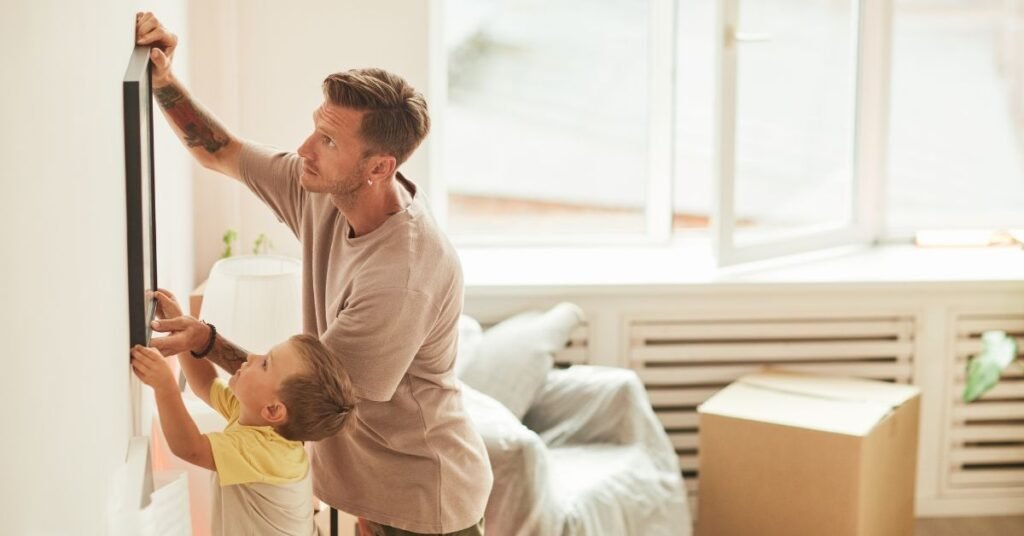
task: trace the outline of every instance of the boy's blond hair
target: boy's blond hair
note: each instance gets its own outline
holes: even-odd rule
[[[304,334],[294,336],[289,339],[297,348],[305,363],[306,371],[286,378],[279,388],[278,394],[288,411],[286,422],[274,428],[281,436],[294,441],[317,441],[333,435],[341,430],[356,402],[350,379],[339,360],[314,336]]]

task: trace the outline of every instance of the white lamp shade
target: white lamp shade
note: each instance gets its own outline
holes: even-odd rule
[[[264,354],[271,348],[291,336],[302,332],[301,315],[301,262],[293,258],[265,255],[231,257],[220,260],[212,268],[205,288],[201,312],[202,319],[215,325],[219,334],[251,353]]]

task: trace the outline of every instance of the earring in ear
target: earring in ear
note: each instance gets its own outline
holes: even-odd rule
[[[368,179],[367,181],[368,185],[372,186],[373,182],[372,179]]]

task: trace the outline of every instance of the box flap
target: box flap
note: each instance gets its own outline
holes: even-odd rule
[[[865,436],[892,410],[918,394],[915,387],[862,380],[782,373],[764,373],[744,377],[719,392],[699,407],[698,411],[703,414],[712,414],[856,436]]]
[[[914,386],[862,379],[813,375],[775,371],[773,371],[743,376],[739,381],[751,385],[755,385],[786,392],[799,393],[809,396],[842,400],[879,402],[893,408],[897,407],[919,394],[919,389]]]

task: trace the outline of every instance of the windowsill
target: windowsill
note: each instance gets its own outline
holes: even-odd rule
[[[536,287],[592,288],[597,291],[610,288],[638,287],[650,290],[662,287],[801,284],[827,285],[888,284],[986,284],[1024,281],[1024,250],[1018,247],[946,248],[922,248],[909,245],[882,245],[871,247],[843,248],[720,269],[716,269],[709,247],[695,248],[637,246],[633,247],[489,248],[459,248],[467,289],[472,292],[492,290],[497,292]]]

